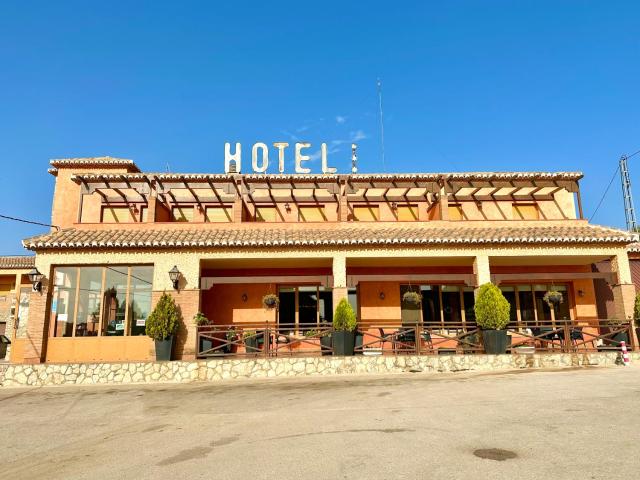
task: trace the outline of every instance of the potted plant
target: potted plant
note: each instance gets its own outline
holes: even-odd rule
[[[357,324],[356,316],[352,308],[347,299],[343,298],[336,308],[333,318],[333,323],[334,331],[332,335],[332,341],[333,351],[335,355],[350,356],[354,355],[355,337],[355,332]]]
[[[561,292],[554,290],[549,290],[544,294],[543,300],[552,308],[564,302],[563,294]]]
[[[482,336],[484,349],[487,354],[502,354],[506,353],[507,347],[507,333],[505,329],[509,322],[510,305],[498,287],[489,282],[481,285],[474,306],[476,321],[477,325],[482,329]]]
[[[166,361],[171,359],[171,354],[174,336],[178,329],[181,315],[179,309],[171,295],[163,293],[155,307],[148,317],[146,323],[146,335],[155,340],[155,352],[157,361]]]
[[[415,291],[409,290],[404,293],[402,298],[404,302],[415,305],[419,305],[421,303],[422,299],[422,295],[419,293]]]
[[[320,343],[323,356],[330,355],[332,354],[332,331],[326,331],[321,333],[320,338]],[[324,321],[323,326],[326,328],[330,327],[330,323]]]
[[[253,330],[248,330],[244,332],[243,337],[246,353],[255,353],[259,352],[260,348],[264,343],[264,333],[259,331]]]
[[[198,353],[199,353],[213,349],[213,342],[212,338],[199,337]],[[209,319],[201,312],[197,312],[193,319],[194,322],[197,327],[202,327],[210,325]]]
[[[620,343],[624,341],[628,347],[629,343],[629,337],[626,331],[620,331],[604,339],[604,345],[618,349],[621,347]],[[618,330],[624,322],[619,319],[610,319],[606,322],[610,325],[609,329],[609,333],[612,331]]]
[[[272,293],[271,293],[264,295],[262,298],[262,303],[265,309],[271,310],[272,309],[276,308],[279,304],[279,300],[278,296]]]

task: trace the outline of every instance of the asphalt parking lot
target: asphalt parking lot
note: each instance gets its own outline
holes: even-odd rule
[[[206,384],[0,389],[2,466],[0,478],[95,479],[189,478],[262,479],[272,478],[365,479],[540,479],[584,479],[640,478],[640,366],[487,373],[428,374],[235,381]]]

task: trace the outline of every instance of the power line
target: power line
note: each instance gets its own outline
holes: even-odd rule
[[[594,217],[598,211],[604,200],[609,190],[620,170],[620,165],[619,163],[610,181],[601,197],[599,202],[591,216],[590,216],[588,221],[590,222]],[[638,154],[640,154],[640,150],[639,150],[625,157],[628,159]]]
[[[56,228],[59,232],[60,228],[60,227],[54,225],[37,222],[23,219],[4,215],[0,214],[0,218],[1,218],[13,221],[36,225],[49,227]]]

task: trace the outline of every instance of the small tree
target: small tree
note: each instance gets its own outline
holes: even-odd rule
[[[159,341],[166,340],[176,333],[179,325],[181,314],[172,296],[166,293],[163,293],[154,309],[149,315],[146,322],[146,334],[151,338]]]
[[[637,327],[640,327],[640,293],[638,293],[635,298],[634,311],[634,317],[635,323]]]
[[[344,331],[351,332],[355,330],[357,326],[357,321],[356,316],[351,306],[347,300],[343,298],[339,303],[335,311],[333,318],[333,326],[336,331]]]
[[[508,325],[510,317],[510,305],[498,287],[491,283],[486,283],[480,286],[474,307],[477,325],[483,329],[490,330],[502,330]]]

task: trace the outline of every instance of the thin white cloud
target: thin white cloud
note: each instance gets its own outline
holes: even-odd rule
[[[355,142],[369,138],[368,137],[368,136],[364,131],[360,129],[360,130],[350,132],[350,140],[351,142]]]
[[[343,124],[347,121],[347,117],[345,116],[337,115],[335,118],[337,124]]]
[[[281,133],[286,136],[289,137],[290,140],[295,142],[299,141],[299,137],[285,130],[281,130]]]

